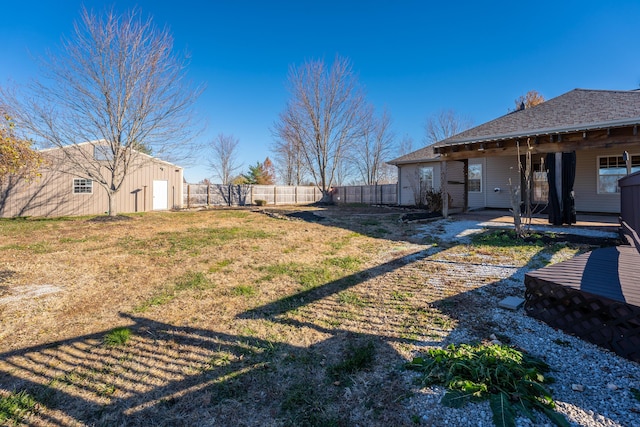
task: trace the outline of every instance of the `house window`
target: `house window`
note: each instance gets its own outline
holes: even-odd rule
[[[468,192],[482,192],[482,164],[473,164],[468,166]]]
[[[75,178],[73,181],[73,194],[92,194],[93,181],[89,179]]]
[[[549,187],[548,184],[547,171],[533,171],[533,203],[547,203],[549,199],[548,198]]]
[[[627,175],[627,171],[625,161],[623,160],[623,156],[607,156],[603,157],[598,157],[598,194],[612,194],[619,193],[618,180]],[[631,173],[640,171],[640,155],[631,155]]]
[[[433,183],[434,167],[420,167],[420,187],[428,191],[433,189]]]

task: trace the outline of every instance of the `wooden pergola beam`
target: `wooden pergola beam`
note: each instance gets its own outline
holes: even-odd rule
[[[627,146],[640,144],[640,137],[637,131],[637,126],[622,127],[588,131],[580,131],[557,134],[538,135],[528,138],[531,143],[530,146],[533,154],[542,154],[552,152],[562,152],[615,147],[625,148]],[[527,138],[519,137],[497,141],[485,141],[471,142],[463,144],[468,149],[460,150],[460,146],[445,146],[436,148],[436,152],[440,154],[443,159],[457,160],[482,157],[515,155],[517,151],[516,147],[518,139],[521,143],[521,147]]]

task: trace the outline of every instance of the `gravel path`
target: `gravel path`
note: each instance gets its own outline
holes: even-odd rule
[[[557,405],[557,411],[564,414],[571,426],[614,426],[635,427],[640,426],[640,401],[633,395],[631,388],[640,389],[640,365],[620,357],[613,353],[552,328],[526,315],[523,309],[513,311],[497,308],[497,301],[504,295],[522,295],[524,270],[502,266],[452,263],[449,269],[450,275],[464,277],[495,277],[503,279],[489,290],[482,288],[476,290],[471,300],[479,309],[475,314],[483,318],[478,320],[493,327],[493,333],[507,335],[513,344],[545,360],[554,371],[550,375],[557,381],[549,386]],[[487,402],[470,404],[460,409],[445,408],[439,403],[446,390],[441,387],[430,387],[419,390],[409,402],[409,410],[419,414],[423,425],[438,426],[493,426],[491,411]],[[464,220],[441,220],[419,227],[424,236],[437,236],[441,241],[462,242],[494,224]],[[469,322],[462,322],[449,336],[444,344],[468,342],[475,336],[469,328]],[[554,232],[568,232],[595,237],[615,237],[615,233],[575,228],[554,230]],[[523,417],[517,419],[517,426],[542,426],[553,425],[546,417],[540,415],[535,423]],[[582,386],[583,391],[574,391],[575,385]]]

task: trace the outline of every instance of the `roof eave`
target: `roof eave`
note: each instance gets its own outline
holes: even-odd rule
[[[397,161],[393,160],[386,163],[397,166],[400,165],[409,164],[422,163],[435,162],[440,161],[441,156],[437,154],[437,156],[429,158],[422,158],[405,160]]]
[[[479,137],[468,138],[447,142],[437,143],[435,147],[436,149],[453,146],[483,142],[488,142],[518,138],[532,137],[553,134],[576,132],[595,130],[599,130],[616,127],[621,127],[633,125],[640,125],[640,117],[618,120],[605,122],[584,124],[573,125],[569,127],[560,127],[531,130],[524,132],[515,132],[504,134],[490,135]]]

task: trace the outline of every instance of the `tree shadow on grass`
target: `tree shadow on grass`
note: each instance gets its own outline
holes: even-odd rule
[[[379,341],[353,335],[334,337],[306,348],[244,336],[228,335],[190,327],[179,327],[138,317],[128,317],[133,339],[124,347],[110,348],[102,344],[102,338],[108,331],[3,354],[1,367],[0,386],[7,392],[25,391],[39,403],[39,409],[27,419],[28,424],[63,425],[87,424],[92,425],[265,425],[281,423],[291,425],[344,425],[349,415],[339,408],[351,375],[370,368],[373,359],[365,360],[345,368],[344,364],[359,348],[372,347],[376,356],[383,351]],[[374,410],[381,403],[373,389],[368,404]],[[344,366],[334,375],[327,372],[334,366]],[[383,381],[392,388],[395,380],[390,376]]]
[[[26,421],[30,424],[63,425],[237,425],[351,425],[355,422],[377,425],[403,425],[411,422],[402,410],[400,397],[408,392],[405,382],[397,369],[376,369],[403,360],[389,344],[389,340],[403,341],[398,335],[361,332],[348,328],[323,327],[310,323],[282,320],[282,324],[299,328],[314,328],[317,339],[297,345],[294,340],[268,339],[170,324],[122,313],[124,326],[132,332],[129,342],[120,346],[107,346],[104,341],[107,330],[70,339],[13,351],[0,355],[0,387],[4,394],[25,391],[40,404]],[[369,280],[391,272],[428,255],[418,252],[352,275],[238,315],[244,321],[275,319],[314,303],[319,316],[329,319],[340,313],[354,317],[361,306],[336,303],[337,295]]]
[[[110,347],[102,342],[107,331],[0,354],[0,387],[6,392],[26,391],[42,405],[27,421],[32,424],[65,425],[293,425],[411,425],[412,421],[403,400],[413,392],[402,367],[407,356],[400,349],[441,345],[456,324],[464,326],[472,320],[464,314],[473,306],[476,293],[495,285],[494,274],[482,273],[482,265],[470,264],[454,278],[448,261],[437,258],[446,248],[436,248],[402,256],[375,267],[277,300],[243,312],[237,316],[238,321],[274,323],[291,330],[290,339],[256,337],[165,323],[145,318],[122,314],[133,336],[126,345]],[[501,281],[520,274],[517,268],[504,266]],[[458,280],[461,287],[451,288]]]

